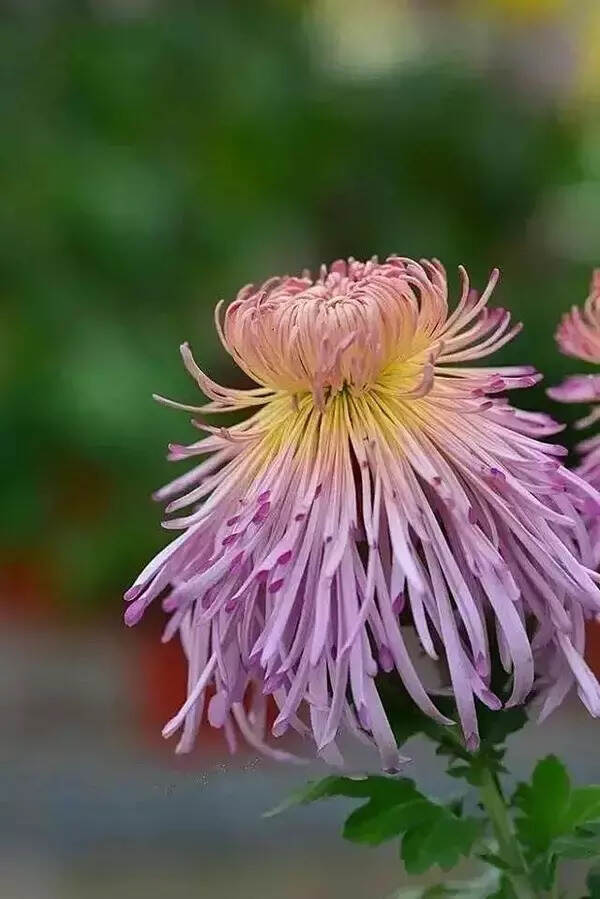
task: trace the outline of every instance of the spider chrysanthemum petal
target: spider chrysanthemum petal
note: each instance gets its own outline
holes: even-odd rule
[[[563,448],[539,440],[561,429],[548,416],[514,410],[499,394],[508,389],[533,385],[539,377],[530,366],[473,367],[473,361],[489,356],[518,332],[505,309],[487,309],[498,271],[481,294],[471,289],[464,269],[459,303],[449,312],[446,274],[440,263],[392,257],[384,262],[339,261],[311,276],[274,278],[259,287],[246,286],[216,323],[224,347],[257,386],[249,391],[220,387],[198,368],[187,345],[182,346],[184,364],[210,402],[193,410],[207,436],[189,446],[170,446],[171,459],[208,457],[155,496],[168,502],[167,511],[190,510],[165,524],[183,533],[151,562],[128,592],[127,623],[135,624],[151,601],[167,592],[162,605],[170,614],[166,637],[178,632],[188,659],[188,699],[165,729],[167,736],[181,728],[180,751],[190,750],[205,710],[211,725],[224,728],[232,744],[237,729],[254,745],[282,757],[266,740],[265,698],[271,694],[279,711],[270,729],[275,738],[290,727],[313,739],[318,752],[332,764],[341,761],[335,739],[344,727],[376,745],[386,770],[398,766],[398,749],[373,678],[380,671],[396,670],[413,702],[436,721],[448,723],[410,653],[403,624],[408,620],[425,654],[446,663],[467,747],[478,746],[475,697],[494,709],[501,704],[490,688],[493,644],[513,682],[509,704],[523,703],[536,688],[547,714],[574,684],[591,712],[600,713],[600,689],[582,658],[584,618],[600,611],[595,572],[588,570],[589,548],[580,510],[600,500],[594,490],[560,465]],[[204,415],[250,409],[250,417],[225,429],[206,424]]]

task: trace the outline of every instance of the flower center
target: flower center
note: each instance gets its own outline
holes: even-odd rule
[[[257,291],[252,287],[245,287],[226,311],[221,336],[225,347],[251,378],[263,386],[297,395],[312,393],[317,406],[322,408],[329,398],[346,389],[355,394],[372,388],[375,384],[393,386],[396,392],[419,396],[430,389],[433,377],[432,361],[438,351],[422,321],[423,291],[436,291],[431,281],[424,282],[422,270],[413,269],[401,259],[392,258],[383,266],[375,262],[337,261],[328,269],[323,266],[317,279],[292,277],[271,279]],[[445,309],[442,295],[432,311]],[[429,324],[436,325],[437,318],[435,314]]]

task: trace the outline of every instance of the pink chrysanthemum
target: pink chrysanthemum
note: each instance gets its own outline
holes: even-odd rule
[[[563,316],[555,334],[560,350],[565,354],[591,363],[600,364],[600,268],[593,272],[589,295],[585,302],[582,310],[576,306]],[[574,423],[577,429],[584,429],[600,419],[600,374],[568,376],[561,385],[548,389],[547,394],[557,401],[569,403],[595,403],[589,414]],[[576,448],[582,455],[582,461],[577,470],[580,476],[600,490],[600,434],[579,443]],[[594,550],[594,564],[600,563],[600,519],[597,508],[593,503],[586,518]]]
[[[596,574],[585,567],[590,549],[578,510],[599,498],[592,488],[558,463],[565,450],[537,439],[561,429],[547,416],[514,410],[497,393],[534,384],[539,377],[531,367],[471,367],[473,361],[490,355],[516,334],[507,310],[486,308],[498,275],[495,270],[481,296],[471,289],[464,269],[459,304],[449,314],[446,275],[440,263],[392,257],[385,262],[337,261],[312,277],[282,277],[242,289],[216,326],[225,349],[258,387],[242,391],[219,386],[198,368],[186,343],[180,348],[186,367],[210,402],[198,408],[163,402],[199,414],[252,409],[250,418],[225,429],[194,421],[209,436],[189,446],[170,446],[171,459],[208,458],[155,495],[169,500],[168,513],[191,507],[189,514],[164,524],[183,533],[148,565],[128,593],[127,624],[137,623],[150,602],[168,591],[162,605],[171,615],[164,637],[179,633],[189,664],[187,701],[163,730],[166,737],[183,728],[178,751],[190,750],[203,715],[207,687],[215,688],[207,708],[208,723],[224,729],[233,744],[237,727],[251,744],[280,757],[265,741],[265,696],[272,695],[279,711],[270,731],[276,738],[290,727],[313,738],[319,753],[332,764],[341,761],[335,738],[344,727],[377,746],[385,769],[398,765],[398,750],[374,681],[377,672],[395,669],[414,702],[435,721],[447,723],[409,654],[401,621],[409,620],[425,654],[446,662],[467,746],[478,746],[475,696],[494,710],[501,702],[490,690],[491,642],[498,645],[501,663],[512,676],[511,706],[525,701],[536,688],[542,695],[542,714],[550,712],[574,684],[591,713],[600,714],[600,689],[582,657],[584,617],[600,611]]]

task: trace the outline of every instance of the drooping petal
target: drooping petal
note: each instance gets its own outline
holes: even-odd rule
[[[385,263],[338,260],[317,276],[274,278],[257,288],[247,285],[216,323],[225,349],[258,386],[248,391],[222,388],[198,367],[187,343],[181,348],[187,371],[211,402],[183,408],[196,414],[251,409],[248,419],[225,428],[195,421],[209,435],[187,446],[171,446],[170,459],[209,457],[155,495],[168,501],[166,527],[183,532],[147,566],[128,593],[127,624],[135,624],[152,601],[160,597],[169,619],[164,638],[179,634],[188,662],[187,699],[163,731],[167,737],[180,730],[179,752],[190,751],[204,717],[234,745],[237,730],[251,746],[280,761],[291,755],[269,742],[290,730],[313,740],[314,750],[331,765],[343,764],[338,738],[344,728],[377,748],[383,769],[396,770],[402,760],[377,689],[376,674],[393,671],[419,709],[440,723],[451,723],[435,705],[439,685],[426,677],[405,636],[410,626],[423,653],[447,666],[467,747],[478,746],[476,699],[495,710],[501,703],[490,687],[493,642],[513,683],[509,704],[521,703],[538,690],[545,715],[574,687],[593,714],[600,713],[597,684],[583,661],[583,619],[600,612],[594,553],[582,516],[600,505],[595,489],[562,467],[563,448],[539,440],[561,429],[548,415],[514,410],[500,393],[534,384],[540,378],[530,366],[478,367],[472,363],[493,353],[518,332],[505,309],[489,310],[487,304],[499,274],[494,271],[483,293],[472,290],[465,271],[459,304],[449,313],[445,271],[440,263],[390,257]],[[600,483],[600,443],[593,444],[585,463]],[[588,397],[596,382],[568,386],[566,394]],[[265,709],[268,696],[278,709],[272,725]],[[594,300],[587,311],[586,341],[597,306]]]

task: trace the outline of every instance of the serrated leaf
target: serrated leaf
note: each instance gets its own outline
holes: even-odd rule
[[[571,828],[583,825],[589,822],[597,821],[600,817],[600,786],[589,786],[587,787],[574,789],[571,794],[569,806],[565,818],[565,827]]]
[[[582,824],[593,829],[593,822],[600,817],[600,787],[592,786],[571,790],[568,775],[562,763],[552,755],[537,764],[530,784],[520,784],[512,801],[522,814],[516,820],[517,833],[526,850],[536,884],[541,888],[547,889],[552,885],[557,857],[588,858],[597,856],[600,846],[600,837],[592,830],[582,830]]]
[[[457,818],[448,810],[438,805],[438,814],[425,824],[413,828],[406,833],[402,840],[401,855],[408,874],[419,874],[436,865],[447,871],[458,863],[461,856],[469,854],[474,842],[480,834],[482,825],[479,820],[471,818]]]
[[[460,855],[468,852],[482,825],[474,819],[465,819],[455,814],[452,808],[431,801],[418,791],[412,780],[382,776],[372,776],[357,779],[331,776],[317,782],[310,783],[268,814],[272,815],[298,804],[304,804],[330,797],[347,797],[368,800],[348,816],[344,826],[343,836],[351,841],[373,845],[404,835],[403,844],[407,841],[407,854],[409,870],[423,871],[432,865],[439,864],[443,867],[454,867]]]
[[[324,798],[339,797],[381,799],[386,801],[391,797],[398,797],[399,802],[417,792],[413,782],[406,779],[396,779],[383,776],[347,777],[330,776],[318,781],[308,783],[304,788],[293,793],[275,808],[263,813],[263,817],[272,817],[288,809],[301,804],[307,804]]]
[[[344,838],[356,842],[377,845],[384,841],[398,836],[412,826],[432,820],[435,816],[436,805],[423,798],[415,798],[408,801],[390,805],[375,801],[371,801],[351,814],[345,823],[343,831]]]
[[[553,842],[551,846],[552,851],[557,855],[564,858],[578,859],[593,858],[600,855],[600,838],[597,836],[591,836],[574,834],[557,838]]]
[[[565,819],[571,796],[569,777],[563,764],[554,756],[548,756],[537,764],[533,774],[531,784],[520,784],[513,798],[513,803],[523,814],[516,819],[517,832],[521,842],[534,852],[541,853],[545,852],[554,838],[565,832]]]

